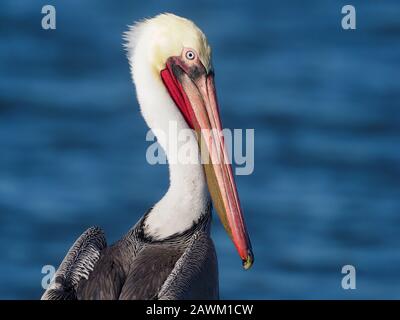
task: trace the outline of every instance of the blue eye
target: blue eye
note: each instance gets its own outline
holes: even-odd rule
[[[193,60],[195,57],[195,53],[192,51],[187,51],[186,54],[186,58],[189,60]]]

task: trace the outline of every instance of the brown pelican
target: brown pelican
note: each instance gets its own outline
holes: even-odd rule
[[[211,50],[204,34],[192,21],[170,14],[162,14],[135,24],[126,34],[128,57],[141,111],[149,127],[153,130],[158,142],[164,149],[169,160],[170,184],[168,191],[128,232],[124,237],[112,246],[107,246],[102,230],[94,226],[81,235],[68,252],[56,273],[52,283],[43,295],[41,299],[219,299],[219,292],[217,260],[213,242],[210,237],[211,200],[226,230],[236,247],[246,270],[253,264],[253,256],[241,209],[231,166],[227,161],[217,161],[215,157],[218,153],[223,160],[228,156],[225,149],[214,84],[214,75],[211,59]],[[186,129],[192,134],[188,142],[191,149],[196,151],[197,160],[211,160],[186,163],[171,160],[172,152],[168,145],[169,125],[173,121],[179,131]],[[179,147],[181,142],[174,140],[175,147]],[[206,134],[212,130],[219,134]],[[201,145],[207,146],[204,151]]]

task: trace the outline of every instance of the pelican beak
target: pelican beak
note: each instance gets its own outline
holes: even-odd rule
[[[196,132],[200,147],[200,151],[210,194],[216,211],[224,227],[234,244],[243,262],[243,268],[248,269],[252,266],[254,259],[250,240],[247,231],[230,162],[225,147],[214,82],[214,74],[207,71],[200,62],[190,65],[185,64],[179,57],[170,57],[167,62],[167,67],[161,71],[161,77],[170,95],[188,123]]]

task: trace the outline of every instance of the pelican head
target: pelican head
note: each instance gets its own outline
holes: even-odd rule
[[[195,131],[199,146],[206,146],[199,148],[204,165],[204,170],[210,195],[215,209],[234,244],[243,262],[244,269],[248,269],[253,264],[253,257],[250,240],[245,225],[231,166],[227,160],[214,82],[214,74],[211,58],[211,49],[203,32],[190,20],[171,14],[162,14],[150,19],[135,24],[125,35],[127,42],[128,56],[139,102],[142,113],[150,128],[166,127],[166,122],[172,119],[182,122],[182,127],[190,128]],[[151,95],[147,92],[152,89]]]

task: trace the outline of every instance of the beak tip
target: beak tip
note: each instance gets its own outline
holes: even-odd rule
[[[250,269],[254,262],[254,256],[251,250],[250,251],[249,249],[248,254],[246,258],[242,260],[243,266],[244,269],[246,270]]]

